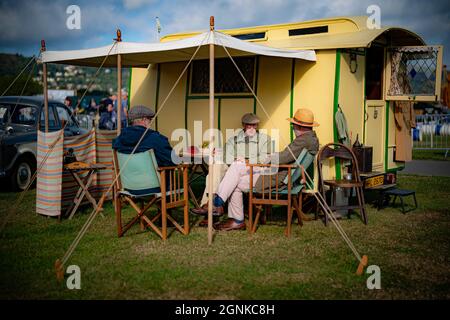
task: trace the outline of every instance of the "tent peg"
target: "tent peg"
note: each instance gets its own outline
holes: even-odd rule
[[[60,259],[57,259],[55,262],[55,267],[56,277],[59,282],[61,282],[64,278],[64,272],[62,263]]]
[[[363,255],[358,266],[356,273],[359,276],[361,276],[364,270],[364,269],[368,264],[368,257],[367,255]]]

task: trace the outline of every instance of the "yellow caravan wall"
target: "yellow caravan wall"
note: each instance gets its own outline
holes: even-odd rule
[[[288,59],[268,57],[260,57],[260,64],[258,83],[258,96],[267,113],[271,116],[269,121],[266,114],[260,105],[257,105],[256,114],[260,117],[261,121],[260,128],[267,129],[269,134],[271,134],[270,129],[278,129],[280,137],[276,149],[284,148],[290,141],[290,127],[289,123],[286,119],[290,117],[290,94],[292,66],[292,59]]]
[[[340,72],[339,95],[338,102],[346,118],[348,126],[348,133],[351,138],[351,143],[353,144],[358,134],[359,143],[363,142],[364,110],[364,85],[365,63],[365,57],[361,55],[356,55],[357,63],[356,65],[353,61],[351,65],[350,53],[341,52],[340,67]]]
[[[129,93],[130,107],[138,105],[144,105],[155,109],[155,95],[157,83],[157,71],[155,66],[150,65],[148,69],[142,68],[133,68],[132,73],[130,87],[131,89]],[[155,130],[155,121],[151,127]]]
[[[321,146],[333,141],[333,107],[335,78],[336,54],[336,50],[321,50],[316,52],[317,60],[315,63],[306,63],[297,59],[296,63],[294,89],[293,94],[294,94],[293,113],[298,108],[302,107],[311,109],[314,113],[315,119],[320,125],[315,129]],[[334,177],[336,172],[333,165],[330,172],[324,165],[324,177]]]

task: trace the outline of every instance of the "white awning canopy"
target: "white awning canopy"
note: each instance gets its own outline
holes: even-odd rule
[[[193,37],[175,41],[159,43],[146,43],[120,42],[107,46],[96,48],[79,50],[57,51],[46,51],[42,52],[42,62],[86,66],[99,66],[107,56],[104,67],[117,67],[117,54],[122,55],[122,67],[146,67],[150,64],[167,62],[186,61],[190,60],[196,49],[201,46],[197,54],[195,59],[207,59],[209,56],[208,44],[215,44],[215,58],[227,57],[227,55],[223,47],[226,47],[229,52],[232,56],[239,56],[258,55],[289,58],[295,58],[310,61],[316,61],[316,56],[314,50],[292,50],[275,48],[252,43],[215,31],[209,31]]]

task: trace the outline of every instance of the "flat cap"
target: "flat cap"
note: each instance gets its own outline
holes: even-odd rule
[[[255,114],[251,113],[246,113],[248,114],[244,114],[242,118],[242,123],[247,124],[257,124],[261,121],[260,120]]]
[[[151,109],[145,106],[141,105],[138,105],[131,108],[128,115],[129,120],[133,121],[134,120],[142,118],[151,118],[155,116],[155,112]]]

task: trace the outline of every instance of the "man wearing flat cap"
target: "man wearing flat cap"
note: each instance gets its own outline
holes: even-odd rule
[[[128,116],[131,125],[123,128],[119,136],[113,140],[112,148],[119,152],[127,154],[130,154],[138,143],[144,133],[147,132],[134,153],[138,153],[153,149],[159,167],[176,165],[172,160],[174,155],[170,144],[167,137],[152,129],[150,129],[151,122],[155,115],[154,111],[148,107],[139,105],[134,107],[129,111]]]
[[[226,172],[229,165],[235,161],[257,163],[262,159],[266,158],[271,152],[271,137],[257,130],[260,120],[254,113],[248,113],[243,115],[241,119],[242,125],[242,129],[238,130],[235,135],[228,140],[225,146],[225,159],[223,159],[225,163],[215,163],[213,166],[214,173],[213,190],[216,191],[219,184]],[[209,176],[206,179],[206,185],[200,205],[200,208],[195,208],[190,211],[195,214],[206,215],[208,212],[208,204]]]
[[[218,187],[217,192],[213,201],[214,211],[219,212],[223,212],[223,207],[226,201],[228,201],[228,215],[229,219],[219,224],[215,225],[216,229],[225,231],[245,229],[243,201],[243,192],[248,190],[250,187],[249,177],[250,173],[248,168],[244,163],[234,162],[229,168]],[[308,109],[301,108],[297,110],[293,118],[288,119],[292,125],[295,135],[295,139],[281,152],[272,154],[264,163],[289,164],[294,162],[305,148],[312,153],[316,153],[319,148],[319,142],[313,127],[320,125],[314,119],[313,113]],[[253,177],[254,187],[257,192],[262,192],[262,179],[259,172],[255,170]],[[279,181],[283,181],[288,172],[280,172],[278,176]],[[276,175],[272,175],[271,179],[273,178],[272,185],[275,185]],[[266,182],[266,187],[270,184]]]

